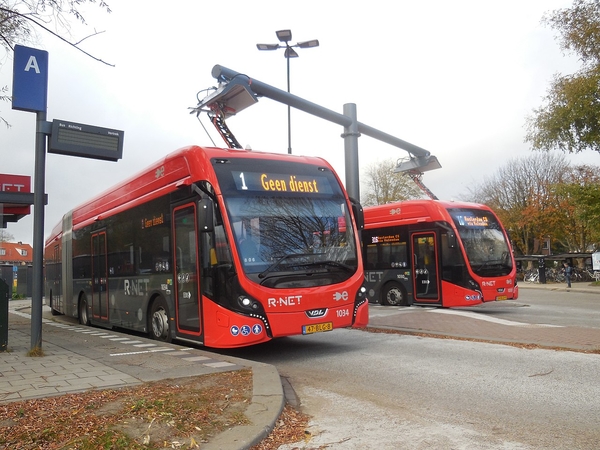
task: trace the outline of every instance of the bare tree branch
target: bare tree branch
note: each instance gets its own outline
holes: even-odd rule
[[[90,34],[91,35],[86,36],[78,41],[72,44],[73,45],[77,46],[85,40],[91,37],[93,37],[99,34],[105,33],[105,31],[102,31],[98,32],[95,30],[94,29],[94,33]]]
[[[1,11],[7,14],[12,14],[29,21],[56,37],[62,41],[88,56],[89,57],[97,61],[112,67],[114,67],[114,65],[92,55],[79,47],[78,48],[78,44],[84,40],[92,36],[102,33],[103,32],[96,32],[84,38],[77,43],[73,43],[68,40],[64,38],[41,23],[33,18],[28,16],[27,14],[23,14],[15,11],[0,7],[0,11]],[[14,47],[10,43],[5,40],[10,48],[14,51]]]
[[[6,86],[2,86],[4,87],[0,88],[0,93],[3,95],[0,95],[0,101],[3,101],[10,102],[12,98],[8,95],[4,95],[4,93],[8,92],[8,87]],[[6,121],[3,117],[0,116],[0,122],[2,122],[7,128],[11,127],[10,123]]]

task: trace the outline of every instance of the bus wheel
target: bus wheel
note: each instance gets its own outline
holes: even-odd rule
[[[383,304],[393,306],[407,306],[406,294],[403,289],[399,284],[395,283],[391,283],[386,285],[383,291]]]
[[[157,298],[152,304],[149,317],[150,324],[149,325],[149,333],[151,338],[166,342],[170,342],[169,321],[167,307],[163,298]]]
[[[90,325],[90,322],[88,314],[87,300],[85,295],[82,295],[79,301],[78,306],[78,319],[80,324],[82,325],[86,325],[86,326]]]

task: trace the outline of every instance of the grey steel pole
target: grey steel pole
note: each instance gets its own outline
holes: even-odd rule
[[[31,350],[42,349],[42,308],[43,286],[44,217],[45,191],[45,172],[46,142],[47,138],[43,128],[46,124],[46,111],[37,111],[36,116],[35,160],[34,201],[33,259],[33,277],[32,294],[31,317]]]
[[[344,116],[349,118],[351,122],[349,125],[344,127],[344,132],[341,136],[344,138],[345,158],[345,167],[346,189],[350,197],[360,202],[359,166],[358,157],[358,138],[360,134],[358,130],[357,111],[356,104],[350,103],[343,105]]]
[[[291,141],[291,107],[288,103],[287,110],[288,108],[288,154],[292,154]],[[290,92],[290,56],[286,57],[287,61],[287,89],[288,95]]]

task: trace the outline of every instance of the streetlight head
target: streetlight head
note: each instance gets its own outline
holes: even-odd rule
[[[307,48],[318,47],[319,45],[319,41],[315,39],[315,40],[306,41],[297,43],[297,46],[300,48]]]
[[[288,42],[292,40],[292,34],[291,30],[280,30],[275,32],[278,38],[281,42]]]
[[[294,58],[299,56],[296,51],[292,48],[291,47],[287,47],[284,54],[285,58]]]
[[[258,49],[261,50],[275,50],[279,48],[279,44],[256,44]]]

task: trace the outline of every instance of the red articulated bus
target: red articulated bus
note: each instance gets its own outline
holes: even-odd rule
[[[260,343],[278,337],[327,331],[342,327],[364,327],[368,321],[368,304],[363,286],[364,276],[359,245],[359,234],[363,219],[361,205],[351,203],[334,169],[324,159],[232,149],[206,148],[191,146],[172,153],[138,174],[67,213],[45,241],[46,277],[45,295],[53,313],[78,317],[80,323],[136,330],[159,340],[183,339],[218,348],[240,347]]]
[[[426,305],[446,307],[471,306],[485,302],[518,298],[515,261],[507,233],[493,211],[485,205],[434,200],[411,200],[364,208],[365,227],[362,233],[365,280],[369,302],[387,305]]]

